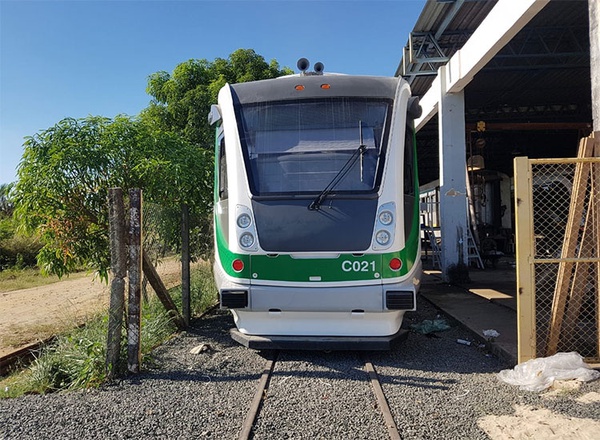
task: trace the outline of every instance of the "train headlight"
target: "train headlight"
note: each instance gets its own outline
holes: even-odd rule
[[[237,224],[239,227],[244,229],[251,225],[251,218],[248,214],[242,213],[244,214],[239,215],[237,219]]]
[[[394,201],[381,204],[378,208],[376,218],[375,217],[374,234],[372,240],[372,250],[382,250],[389,249],[393,244],[395,239],[396,223],[396,205]]]
[[[256,222],[251,209],[247,206],[239,204],[236,207],[235,217],[230,218],[235,221],[232,226],[235,230],[237,241],[237,245],[236,247],[238,251],[251,252],[256,252],[259,248],[259,241]]]
[[[393,221],[393,216],[392,212],[388,210],[384,210],[379,213],[379,220],[382,224],[386,226],[390,225]]]
[[[379,245],[384,246],[390,243],[391,237],[390,233],[384,230],[381,230],[376,233],[376,240]]]
[[[247,232],[240,236],[239,242],[242,247],[247,249],[253,246],[255,240],[253,235],[251,233]]]

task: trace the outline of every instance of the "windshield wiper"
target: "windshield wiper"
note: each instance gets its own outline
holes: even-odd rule
[[[329,183],[310,204],[308,207],[309,210],[319,210],[323,201],[332,190],[339,184],[352,168],[360,156],[361,160],[361,181],[362,179],[362,157],[366,149],[366,145],[363,144],[362,125],[362,121],[359,121],[359,125],[360,139],[359,146],[353,153],[343,166]]]

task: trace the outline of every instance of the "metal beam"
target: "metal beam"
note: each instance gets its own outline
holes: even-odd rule
[[[486,132],[495,131],[530,131],[553,130],[578,130],[591,132],[592,126],[586,122],[554,122],[542,123],[530,122],[520,123],[510,122],[508,123],[486,123],[485,128]],[[467,123],[465,128],[469,131],[477,131],[477,124],[473,123]]]
[[[434,36],[434,40],[439,40],[442,35],[448,26],[454,18],[462,6],[465,0],[456,0],[450,10],[445,16],[443,21],[439,26]]]
[[[502,49],[485,68],[485,70],[514,69],[535,69],[588,67],[590,63],[589,59],[590,53],[588,37],[588,26],[570,27],[552,27],[525,29],[509,42]]]
[[[548,4],[549,0],[520,0],[516,2],[512,0],[499,0],[494,7],[462,48],[453,55],[447,65],[449,70],[447,89],[447,93],[454,93],[461,92],[472,79],[531,19]],[[423,116],[415,122],[417,130],[423,127],[428,120],[436,114],[439,101],[439,74],[434,81],[430,89],[420,101],[423,108]]]

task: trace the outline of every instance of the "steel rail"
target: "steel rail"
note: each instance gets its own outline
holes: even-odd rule
[[[377,400],[378,406],[383,416],[389,436],[391,440],[402,440],[397,426],[386,398],[378,375],[371,361],[365,360],[365,370],[369,376],[373,390]]]
[[[252,432],[256,418],[260,410],[262,404],[266,397],[273,370],[278,357],[279,351],[275,351],[267,362],[262,373],[258,386],[243,424],[241,432],[238,438],[240,440],[247,440],[251,438]]]
[[[54,335],[40,341],[26,345],[6,355],[0,357],[0,377],[7,375],[18,367],[26,367],[39,353],[43,347],[48,345],[56,339],[57,335]],[[201,319],[215,312],[219,308],[219,303],[217,302],[208,307],[200,316],[192,318],[195,319]],[[85,323],[75,327],[80,328],[85,326]]]
[[[0,377],[7,375],[19,365],[25,366],[33,360],[40,351],[42,347],[52,342],[55,338],[55,335],[42,341],[29,344],[14,351],[4,356],[0,357]]]

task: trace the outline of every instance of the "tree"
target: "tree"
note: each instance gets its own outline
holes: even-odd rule
[[[9,183],[5,184],[0,184],[0,217],[11,217],[14,209],[14,204],[12,198],[12,192],[14,187],[14,183]]]
[[[290,68],[280,69],[279,64],[274,59],[267,63],[264,58],[250,49],[240,49],[230,54],[227,59],[217,58],[211,62],[204,59],[191,59],[177,65],[171,74],[164,71],[157,72],[149,76],[146,92],[154,98],[149,106],[141,112],[141,119],[162,131],[176,133],[193,145],[212,150],[214,139],[214,132],[207,122],[207,117],[211,104],[216,103],[219,90],[227,83],[237,83],[271,78],[294,73]],[[205,253],[207,244],[212,246],[212,242],[203,238],[211,233],[211,217],[205,215],[205,211],[199,211],[190,205],[191,248],[194,253]],[[175,230],[174,226],[169,230]]]
[[[278,64],[274,59],[268,63],[251,49],[239,49],[231,54],[227,60],[218,57],[212,62],[202,59],[191,59],[176,66],[172,73],[161,71],[150,75],[146,91],[154,99],[142,113],[142,118],[151,122],[164,131],[172,131],[182,136],[191,143],[206,148],[212,148],[214,135],[207,122],[207,116],[211,105],[217,102],[218,91],[227,83],[235,83],[272,78],[293,73],[289,68],[280,69]]]
[[[33,267],[36,263],[36,256],[42,246],[38,237],[34,234],[27,234],[18,230],[18,225],[14,218],[14,183],[0,185],[0,271],[9,268],[14,268]]]
[[[161,131],[136,118],[118,116],[113,120],[101,117],[90,117],[83,119],[64,119],[54,126],[26,139],[24,155],[18,171],[18,180],[15,190],[16,217],[31,230],[38,230],[45,244],[38,256],[38,264],[43,271],[61,276],[83,266],[98,271],[102,279],[107,279],[109,266],[107,202],[107,191],[109,187],[143,188],[145,200],[169,210],[176,209],[183,202],[206,215],[210,209],[212,178],[212,153],[193,146],[175,134]]]
[[[98,271],[102,279],[107,279],[109,266],[107,203],[107,192],[109,187],[138,188],[144,189],[144,200],[151,205],[150,215],[160,219],[152,234],[171,246],[179,245],[181,204],[189,205],[194,254],[201,255],[211,246],[210,229],[213,160],[212,147],[214,136],[206,121],[210,105],[216,102],[219,89],[228,82],[232,83],[270,78],[293,72],[286,68],[280,70],[276,60],[266,63],[263,57],[248,49],[241,49],[231,54],[228,59],[192,60],[179,64],[172,73],[158,72],[149,76],[147,91],[154,99],[138,118],[121,116],[111,119],[97,116],[80,119],[67,118],[27,139],[15,189],[15,215],[31,231],[36,231],[43,240],[44,246],[38,255],[38,264],[44,272],[62,276],[82,266]]]

